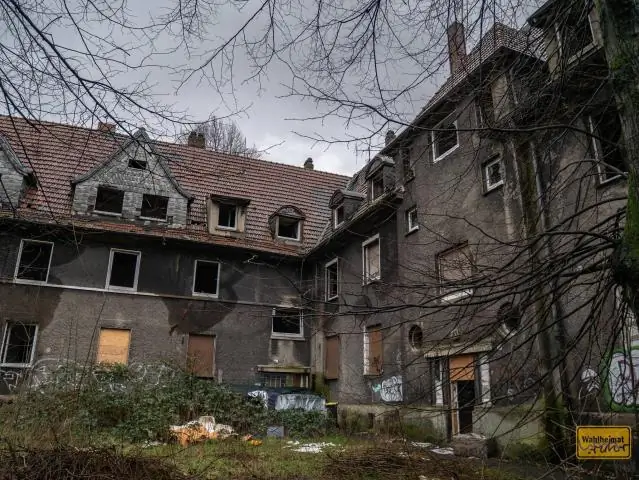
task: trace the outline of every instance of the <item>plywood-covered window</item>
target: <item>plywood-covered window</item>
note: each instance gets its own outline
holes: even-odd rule
[[[198,377],[213,377],[215,374],[215,337],[211,335],[207,335],[189,334],[187,357],[187,368],[189,372]]]
[[[101,328],[98,342],[97,363],[110,364],[128,364],[129,350],[131,335],[131,330],[125,329]]]
[[[363,273],[363,283],[365,284],[381,279],[380,258],[380,244],[379,235],[376,235],[365,241],[362,245]]]
[[[383,333],[380,325],[374,325],[366,328],[364,335],[364,375],[381,375],[383,371]]]
[[[459,356],[450,357],[449,361],[450,371],[450,382],[461,381],[470,381],[475,379],[475,360],[474,355],[461,355]]]
[[[324,373],[325,379],[330,380],[339,379],[340,350],[340,340],[338,335],[334,335],[326,338],[325,347],[325,369]]]
[[[468,245],[465,245],[444,251],[437,256],[440,287],[440,292],[443,296],[442,300],[447,301],[452,301],[467,296],[472,295],[473,291],[471,282],[471,278],[473,274],[473,259],[470,247]]]

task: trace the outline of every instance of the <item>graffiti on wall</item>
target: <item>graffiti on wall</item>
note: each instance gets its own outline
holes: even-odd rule
[[[373,393],[373,401],[382,402],[395,403],[403,401],[403,381],[401,375],[395,375],[383,380],[380,382],[375,382],[371,384],[371,389]]]
[[[620,411],[629,410],[634,410],[634,406],[639,405],[639,344],[633,344],[629,350],[616,350],[612,352],[606,365],[607,367],[605,387],[605,393],[612,409]]]

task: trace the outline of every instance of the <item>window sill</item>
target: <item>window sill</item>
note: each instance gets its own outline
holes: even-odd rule
[[[459,142],[457,145],[435,158],[434,157],[433,163],[437,163],[441,161],[448,156],[454,152],[459,148]]]
[[[474,293],[472,289],[461,290],[456,292],[445,295],[439,300],[443,303],[453,304],[462,299],[470,296]]]
[[[226,232],[238,232],[238,229],[235,227],[231,227],[219,225],[218,225],[214,228],[217,230],[223,231]]]
[[[0,363],[0,367],[11,368],[31,368],[33,365],[33,363],[14,364],[10,363]]]
[[[166,218],[161,218],[147,217],[141,216],[140,215],[139,220],[148,221],[153,221],[162,223],[166,223],[167,222]]]
[[[14,278],[14,282],[15,284],[34,285],[47,285],[47,280],[43,281],[31,280]]]
[[[110,212],[102,211],[98,210],[94,210],[91,212],[102,216],[108,216],[117,218],[121,218],[122,217],[122,213]]]
[[[198,292],[192,292],[192,296],[195,297],[202,298],[206,298],[217,299],[219,296],[219,294],[215,293],[217,294]]]
[[[328,302],[332,302],[336,300],[338,300],[339,296],[339,294],[331,297],[326,298],[327,303]]]
[[[503,181],[499,183],[490,187],[486,187],[483,194],[485,196],[490,194],[503,188]]]
[[[278,235],[276,237],[278,240],[292,242],[300,243],[301,241],[302,240],[298,238],[282,237]]]
[[[569,57],[566,62],[569,66],[582,60],[589,54],[593,51],[599,47],[593,42],[591,42],[576,53]]]
[[[418,231],[419,231],[419,227],[414,227],[406,232],[405,235],[406,237]]]
[[[300,341],[304,341],[307,339],[302,335],[294,335],[278,334],[272,333],[271,335],[271,339],[274,340],[283,340]]]
[[[105,291],[118,292],[127,292],[125,293],[137,292],[137,287],[133,287],[131,288],[127,287],[107,286],[106,285],[105,290]]]
[[[364,280],[363,281],[362,285],[367,286],[365,285],[370,285],[378,283],[381,281],[381,275],[380,277]]]
[[[600,177],[598,180],[597,188],[603,188],[609,186],[609,185],[617,183],[626,178],[624,175],[620,174],[613,177],[603,180],[602,181]]]

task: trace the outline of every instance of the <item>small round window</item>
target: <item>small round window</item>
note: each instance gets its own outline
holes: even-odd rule
[[[409,331],[409,342],[410,346],[414,349],[421,349],[423,344],[423,333],[421,327],[417,326],[418,325],[413,325]]]

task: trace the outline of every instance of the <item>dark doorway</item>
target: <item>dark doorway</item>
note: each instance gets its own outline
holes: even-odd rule
[[[457,394],[459,418],[459,433],[471,433],[473,421],[472,414],[475,403],[475,381],[457,381]]]

